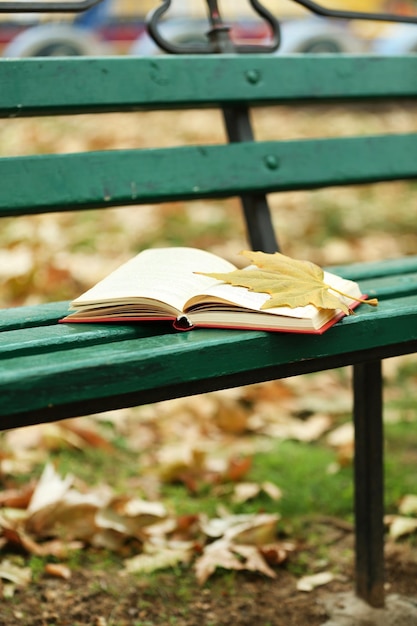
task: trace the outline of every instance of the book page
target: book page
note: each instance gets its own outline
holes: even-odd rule
[[[150,300],[165,304],[174,309],[173,315],[181,314],[185,302],[194,295],[205,291],[218,282],[214,279],[196,274],[193,272],[228,272],[236,269],[234,265],[223,259],[211,253],[193,248],[178,247],[176,248],[158,248],[145,250],[124,264],[71,303],[71,307],[81,310],[85,308],[94,308],[131,302],[136,303],[145,300]]]

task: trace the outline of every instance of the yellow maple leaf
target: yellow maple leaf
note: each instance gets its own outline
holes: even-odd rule
[[[254,292],[270,294],[270,299],[260,308],[264,309],[286,306],[292,308],[305,306],[311,304],[320,309],[340,309],[348,315],[352,313],[352,309],[341,299],[336,294],[355,301],[364,302],[374,306],[378,305],[376,299],[369,300],[357,299],[341,292],[325,283],[323,269],[311,262],[293,259],[280,253],[267,254],[262,252],[244,251],[241,253],[248,258],[258,269],[249,269],[237,270],[227,273],[207,273],[203,274],[235,286],[245,287]]]

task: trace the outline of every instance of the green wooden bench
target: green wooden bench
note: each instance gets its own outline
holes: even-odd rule
[[[276,246],[264,195],[273,192],[417,178],[417,134],[259,142],[252,139],[246,116],[247,107],[326,101],[331,102],[374,100],[400,101],[417,99],[417,57],[285,57],[262,55],[210,55],[144,58],[91,58],[0,60],[0,115],[5,117],[182,109],[219,106],[228,113],[231,144],[106,151],[79,154],[19,156],[0,159],[0,216],[18,219],[22,215],[208,198],[243,197],[251,245],[269,251]],[[178,333],[163,325],[60,325],[56,322],[67,313],[68,302],[1,310],[0,428],[7,429],[157,401],[349,365],[354,365],[356,555],[356,593],[373,606],[383,605],[383,456],[381,359],[413,352],[417,350],[417,256],[392,261],[352,265],[337,269],[345,276],[359,281],[364,292],[381,299],[378,309],[363,307],[319,337],[244,331],[206,330]],[[233,141],[233,121],[246,127],[246,142]]]

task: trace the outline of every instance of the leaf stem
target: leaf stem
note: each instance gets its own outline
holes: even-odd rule
[[[344,297],[354,301],[370,305],[375,307],[378,306],[378,299],[376,298],[368,299],[360,298],[353,296],[352,296],[341,291],[336,288],[326,284],[325,286],[329,289],[335,292]]]

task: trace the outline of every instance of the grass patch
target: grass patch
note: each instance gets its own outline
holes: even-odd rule
[[[385,429],[385,501],[387,511],[392,512],[396,510],[400,499],[406,494],[416,493],[415,470],[417,463],[417,431],[415,423],[405,422],[390,424],[386,424]]]
[[[278,506],[281,513],[285,518],[296,518],[314,512],[337,516],[348,517],[352,514],[352,473],[351,468],[344,468],[336,474],[331,474],[327,471],[329,467],[335,460],[335,453],[323,444],[307,444],[291,441],[283,441],[276,444],[273,449],[269,452],[256,455],[252,476],[253,480],[261,482],[269,480],[279,485],[283,492],[283,497]],[[267,506],[267,498],[263,497],[263,505]]]

